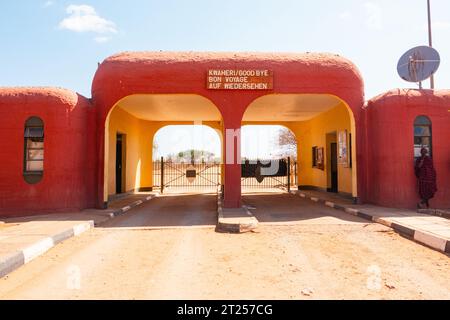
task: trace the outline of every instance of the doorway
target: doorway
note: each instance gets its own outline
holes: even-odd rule
[[[286,126],[274,124],[260,124],[259,122],[243,123],[241,134],[241,187],[242,193],[271,192],[278,192],[282,191],[289,192],[293,186],[297,187],[297,139],[294,133]]]
[[[126,178],[125,174],[126,160],[126,135],[118,133],[116,140],[116,194],[120,194],[125,192],[125,186]]]
[[[337,133],[335,132],[326,134],[327,146],[327,177],[328,183],[327,192],[338,193],[339,189],[338,181],[339,177],[338,176],[338,154]]]
[[[337,193],[338,191],[338,172],[337,147],[337,143],[331,143],[330,147],[331,155],[331,164],[330,168],[331,172],[331,183],[330,192]]]

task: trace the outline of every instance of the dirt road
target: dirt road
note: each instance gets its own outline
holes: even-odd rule
[[[155,199],[77,238],[70,239],[52,249],[48,253],[0,280],[0,298],[5,299],[258,299],[411,299],[450,299],[450,257],[403,238],[387,228],[287,194],[247,195],[244,200],[262,223],[257,232],[239,235],[219,234],[214,231],[216,202],[215,195],[171,195]]]

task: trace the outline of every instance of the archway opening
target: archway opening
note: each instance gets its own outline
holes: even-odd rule
[[[105,123],[105,149],[103,195],[105,203],[117,197],[122,193],[126,194],[151,191],[154,189],[154,136],[162,128],[169,126],[193,126],[197,127],[203,125],[213,128],[221,133],[223,129],[222,115],[216,106],[209,100],[199,95],[191,94],[134,94],[126,97],[117,102],[110,111]],[[170,143],[169,140],[163,143]]]
[[[242,125],[282,125],[291,130],[297,139],[297,174],[296,185],[298,189],[311,190],[322,192],[332,192],[348,198],[357,198],[357,175],[355,121],[351,110],[345,101],[336,96],[328,94],[271,94],[259,98],[249,105],[243,117]]]
[[[297,141],[294,133],[287,127],[280,125],[263,125],[244,125],[241,130],[241,152],[242,170],[241,185],[243,193],[248,193],[287,190],[297,187]]]
[[[221,131],[206,125],[197,124],[195,125],[171,125],[161,128],[155,135],[153,143],[153,188],[163,193],[188,193],[192,192],[201,193],[205,193],[216,192],[218,187],[222,184],[222,148]]]

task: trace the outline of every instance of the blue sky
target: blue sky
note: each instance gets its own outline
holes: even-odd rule
[[[368,98],[394,87],[412,87],[416,85],[403,82],[396,74],[396,62],[403,52],[413,46],[427,44],[426,17],[426,0],[318,0],[314,1],[290,0],[229,0],[225,1],[203,0],[166,0],[162,1],[148,0],[68,0],[20,0],[16,1],[2,1],[0,13],[0,34],[3,48],[0,52],[0,86],[49,85],[70,88],[90,97],[90,85],[98,63],[108,56],[120,51],[141,50],[254,51],[334,52],[345,56],[355,62],[363,74]],[[434,28],[434,45],[440,52],[443,61],[436,77],[437,88],[449,87],[450,81],[450,26],[450,0],[432,0]]]

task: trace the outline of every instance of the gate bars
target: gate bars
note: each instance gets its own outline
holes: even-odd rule
[[[287,159],[253,160],[249,160],[243,161],[242,166],[241,183],[242,187],[251,188],[277,188],[286,189],[289,193],[292,185],[297,185],[297,162],[290,159],[292,158],[285,158]],[[271,167],[279,170],[276,172],[271,172],[264,176],[264,171],[260,168],[268,168]]]
[[[164,189],[176,187],[181,188],[216,188],[221,185],[221,164],[217,162],[183,163],[168,161],[161,157],[161,159],[153,162],[153,184],[155,188],[160,188],[162,194]],[[292,185],[298,185],[297,176],[297,162],[288,158],[287,159],[265,160],[247,160],[242,162],[242,171],[241,186],[248,188],[278,188],[285,189],[289,192]],[[278,162],[278,171],[269,175],[260,175],[265,172],[260,168],[267,168],[274,164],[274,162]]]
[[[189,163],[179,163],[170,161],[166,161],[162,156],[161,160],[153,162],[153,175],[154,187],[159,187],[162,194],[165,189],[170,187],[195,188],[199,188],[212,187],[217,188],[221,183],[221,167],[220,163],[215,162]]]

